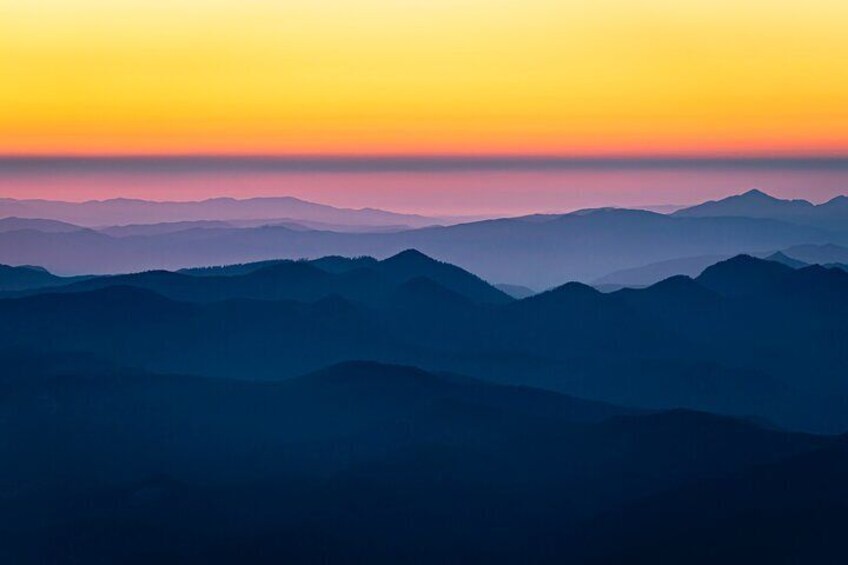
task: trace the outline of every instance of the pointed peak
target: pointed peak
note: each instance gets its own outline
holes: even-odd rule
[[[768,272],[787,271],[792,269],[778,262],[765,259],[760,259],[747,254],[740,254],[731,258],[714,264],[709,267],[699,276],[697,280],[708,278],[716,273],[722,273],[731,272],[735,273],[744,272]]]
[[[383,262],[437,262],[437,261],[414,248],[410,248],[388,258],[383,260]]]
[[[737,196],[741,198],[749,199],[770,200],[770,201],[777,200],[776,198],[758,189],[754,188],[747,191]]]

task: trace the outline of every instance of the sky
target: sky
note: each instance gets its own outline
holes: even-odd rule
[[[7,155],[549,155],[572,156],[717,155],[848,155],[848,43],[845,39],[848,1],[833,0],[267,0],[0,0],[0,154]]]

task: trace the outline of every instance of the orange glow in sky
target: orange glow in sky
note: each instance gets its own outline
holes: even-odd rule
[[[562,155],[721,154],[848,154],[848,2],[837,0],[389,0],[0,0],[0,154],[557,154]]]

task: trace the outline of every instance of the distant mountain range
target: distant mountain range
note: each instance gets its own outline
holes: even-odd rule
[[[21,200],[0,198],[0,217],[10,217],[57,220],[87,227],[120,226],[131,224],[150,224],[215,220],[222,221],[235,221],[258,220],[269,223],[292,222],[316,222],[320,224],[343,226],[366,226],[419,227],[443,223],[448,220],[423,217],[419,215],[394,213],[372,208],[354,209],[339,208],[305,201],[292,197],[267,197],[246,199],[218,198],[200,201],[172,202],[161,202],[121,198],[80,202],[69,202],[46,200]]]
[[[759,190],[754,189],[742,194],[715,201],[711,201],[673,212],[674,216],[689,217],[740,217],[772,219],[833,230],[848,231],[848,196],[839,196],[817,206],[806,200],[784,200],[773,197]]]
[[[521,217],[406,230],[384,229],[369,233],[345,233],[292,226],[235,227],[179,225],[68,231],[43,231],[14,220],[17,229],[0,232],[0,263],[15,265],[37,264],[59,274],[102,274],[229,264],[278,259],[320,258],[327,255],[388,257],[410,248],[460,266],[492,282],[523,286],[538,292],[568,280],[593,281],[612,272],[685,257],[728,257],[738,253],[764,254],[801,245],[848,244],[848,234],[769,219],[732,217],[687,217],[632,210],[600,209],[561,215]]]

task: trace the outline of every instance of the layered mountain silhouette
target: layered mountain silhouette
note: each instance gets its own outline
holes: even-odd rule
[[[5,423],[2,456],[17,463],[1,469],[0,530],[3,556],[14,562],[185,562],[224,563],[246,559],[256,563],[309,562],[320,559],[375,563],[480,561],[589,562],[598,556],[595,538],[636,534],[669,539],[682,526],[680,520],[652,521],[651,506],[691,501],[686,513],[707,521],[715,516],[715,498],[696,495],[711,488],[722,494],[768,467],[830,493],[835,483],[813,479],[840,446],[840,440],[763,428],[752,422],[687,411],[643,413],[536,390],[493,385],[455,375],[431,373],[407,367],[353,361],[278,383],[224,380],[131,371],[86,357],[4,354],[0,413]],[[625,532],[605,516],[642,511]],[[792,509],[804,500],[821,503],[820,499],[802,494],[777,500],[778,508]],[[764,483],[751,499],[782,484],[775,479]],[[607,545],[606,555],[616,556],[629,545]],[[744,509],[745,495],[726,502]],[[577,535],[589,528],[593,536]]]
[[[455,266],[434,260],[414,250],[408,250],[381,261],[370,259],[347,259],[339,257],[329,257],[312,261],[278,261],[248,265],[183,271],[178,273],[156,271],[127,275],[93,277],[77,283],[65,285],[56,292],[81,292],[116,286],[128,286],[151,290],[169,298],[194,302],[204,302],[231,299],[286,300],[314,301],[331,296],[343,297],[354,301],[372,304],[381,302],[404,284],[420,278],[429,280],[474,302],[497,304],[509,302],[512,298],[472,274]]]
[[[666,214],[612,208],[471,222],[326,207],[293,199],[218,200],[182,204],[119,200],[78,204],[0,200],[0,290],[0,445],[0,485],[0,561],[11,563],[459,563],[843,563],[848,557],[841,540],[847,522],[848,418],[848,256],[844,197],[819,205],[752,192]]]
[[[49,232],[23,226],[0,235],[25,247],[0,252],[22,258],[48,244],[57,258],[74,246],[126,262],[165,262],[208,249],[207,266],[72,278],[28,266],[0,267],[0,459],[14,463],[0,466],[0,561],[24,565],[92,563],[566,563],[843,563],[848,556],[841,539],[847,512],[848,418],[848,272],[801,256],[839,258],[840,247],[805,238],[832,232],[771,219],[670,217],[646,212],[599,210],[392,232],[354,234],[278,227],[134,226],[110,235],[94,229]],[[688,256],[704,263],[688,276],[656,263],[652,275],[673,274],[645,287],[607,291],[556,276],[566,272],[592,273],[669,253],[654,247],[683,237],[668,260],[680,267]],[[519,273],[543,293],[513,286],[503,277],[484,278],[406,243],[419,239],[477,262],[493,261],[489,274]],[[276,252],[283,232],[292,255],[311,256],[327,245],[343,252],[294,261]],[[363,256],[358,247],[380,246],[382,254]],[[803,246],[785,243],[786,233],[798,234]],[[736,253],[744,240],[758,255]]]
[[[320,258],[327,255],[389,257],[412,247],[440,260],[455,264],[491,281],[540,289],[550,288],[570,279],[591,282],[611,272],[678,258],[770,252],[802,244],[845,244],[845,233],[770,219],[733,217],[685,217],[630,210],[600,209],[561,215],[520,217],[399,231],[363,233],[344,233],[281,225],[250,227],[187,229],[175,232],[140,235],[109,235],[109,231],[82,230],[70,233],[48,233],[30,230],[0,232],[0,262],[13,265],[37,264],[59,274],[107,274],[161,269],[172,270],[202,266],[234,264],[276,259]]]
[[[848,272],[817,266],[796,269],[774,262],[742,255],[712,266],[696,279],[677,276],[647,288],[603,294],[586,285],[571,283],[517,302],[466,271],[433,260],[416,251],[408,251],[387,260],[327,258],[313,262],[287,262],[216,269],[200,274],[159,272],[90,279],[29,296],[0,300],[0,348],[88,352],[124,365],[152,370],[245,379],[277,379],[317,369],[329,363],[360,359],[416,365],[433,370],[451,370],[498,382],[537,386],[590,398],[652,409],[683,407],[766,418],[785,426],[814,430],[838,431],[848,429],[844,410],[848,388],[843,378],[847,352],[841,345],[848,331]]]

